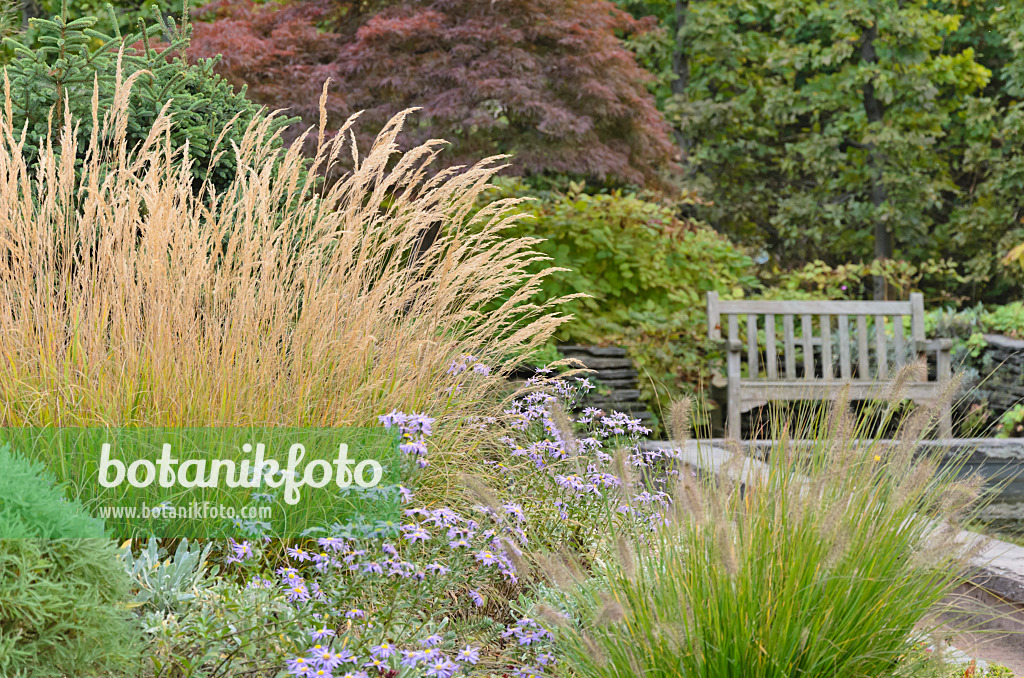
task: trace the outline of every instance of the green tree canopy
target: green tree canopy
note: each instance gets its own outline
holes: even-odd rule
[[[764,248],[785,266],[819,258],[831,263],[894,257],[918,261],[953,257],[974,284],[985,283],[993,295],[1004,291],[991,281],[1007,272],[997,263],[1010,244],[1020,239],[1023,175],[1020,154],[1024,117],[1018,103],[1024,88],[1024,8],[991,2],[970,3],[915,0],[620,0],[620,5],[640,16],[654,14],[664,26],[660,43],[635,45],[646,65],[661,77],[656,93],[687,155],[687,180],[712,202],[703,213],[721,231]]]

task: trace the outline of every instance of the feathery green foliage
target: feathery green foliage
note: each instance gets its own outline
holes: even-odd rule
[[[4,445],[0,450],[0,539],[21,538],[84,538],[105,536],[102,522],[91,517],[79,502],[66,500],[60,488],[56,487],[53,475],[41,464],[27,459],[12,451],[9,445]]]
[[[79,503],[66,501],[50,475],[40,464],[30,462],[4,447],[0,449],[0,674],[8,678],[23,678],[106,675],[106,671],[138,659],[136,637],[124,606],[128,593],[129,578],[117,560],[113,543],[104,537],[103,523],[88,516]]]

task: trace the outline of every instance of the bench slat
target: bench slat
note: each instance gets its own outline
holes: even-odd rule
[[[795,343],[794,332],[794,323],[792,314],[786,314],[783,316],[784,332],[784,354],[786,370],[786,375],[788,379],[796,379]]]
[[[747,314],[747,348],[748,370],[751,378],[756,378],[759,372],[758,365],[758,357],[757,316],[756,314]]]
[[[768,379],[772,380],[777,379],[777,354],[775,332],[775,314],[765,314],[765,321],[766,343],[767,346],[766,357],[766,370]]]
[[[910,296],[910,302],[912,307],[911,322],[911,337],[914,342],[921,342],[925,341],[924,317],[924,304],[922,293],[912,293]]]
[[[894,338],[895,360],[895,365],[896,369],[900,369],[904,364],[904,355],[905,349],[902,317],[896,317],[893,319],[894,325]]]
[[[806,313],[813,314],[879,315],[912,315],[912,301],[804,301],[734,300],[717,302],[717,312],[724,314],[734,313],[741,314],[753,313],[762,314],[768,313],[801,315]]]
[[[841,379],[848,380],[852,379],[850,345],[850,331],[849,327],[848,316],[844,315],[838,315],[838,327],[840,346],[840,361]]]
[[[823,314],[819,318],[820,331],[822,344],[822,367],[823,379],[831,382],[834,378],[834,373],[832,361],[831,326],[831,316],[827,314]]]
[[[869,361],[868,336],[867,329],[867,320],[865,316],[857,316],[858,338],[858,379],[864,381],[871,380]]]
[[[808,380],[813,379],[815,375],[814,364],[813,336],[812,319],[811,314],[803,314],[801,318],[804,371],[804,379]]]
[[[886,339],[885,316],[880,315],[876,315],[874,319],[877,366],[877,380],[884,381],[888,379],[888,361],[886,345]]]

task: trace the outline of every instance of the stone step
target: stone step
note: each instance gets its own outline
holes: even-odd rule
[[[586,376],[596,380],[600,380],[605,383],[609,380],[619,380],[630,379],[635,380],[639,375],[635,369],[604,369],[597,370],[593,373]]]
[[[569,345],[562,345],[557,347],[558,351],[567,357],[587,356],[602,357],[625,357],[627,354],[626,349],[618,347],[603,347],[591,346]]]
[[[595,357],[581,354],[577,356],[566,356],[580,360],[587,368],[595,370],[633,369],[633,364],[631,359],[627,357]]]
[[[641,392],[639,389],[613,389],[606,393],[600,393],[595,390],[590,392],[585,399],[588,401],[595,401],[600,400],[629,402],[636,401],[640,398]]]
[[[637,384],[636,378],[612,379],[600,378],[591,374],[589,377],[592,382],[599,382],[601,386],[613,388],[635,389]]]

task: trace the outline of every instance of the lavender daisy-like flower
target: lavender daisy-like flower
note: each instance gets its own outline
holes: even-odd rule
[[[470,597],[476,607],[482,607],[485,605],[485,601],[481,594],[476,590],[471,589],[469,592]]]
[[[321,649],[310,652],[311,656],[316,662],[319,667],[325,669],[330,670],[337,666],[340,662],[336,661],[333,653],[329,648],[317,646]]]
[[[443,639],[439,634],[433,634],[419,641],[422,646],[429,648],[435,647],[441,643]]]
[[[346,649],[342,649],[334,651],[333,657],[337,665],[344,663],[358,664],[358,658],[350,651]]]
[[[416,527],[416,528],[406,533],[404,538],[411,543],[415,543],[419,540],[424,542],[430,539],[431,535],[426,530],[421,527]]]
[[[370,657],[377,659],[385,659],[395,654],[395,648],[390,644],[386,642],[383,642],[379,645],[373,646],[370,651]]]
[[[287,661],[287,667],[290,674],[294,676],[308,676],[313,668],[310,660],[304,657],[296,657]]]
[[[447,567],[438,563],[434,562],[426,566],[426,570],[438,575],[442,575],[447,574],[451,569]]]
[[[468,645],[459,652],[455,659],[459,662],[465,662],[474,665],[478,663],[479,659],[479,650]]]
[[[345,540],[333,537],[327,537],[323,538],[319,538],[317,541],[320,546],[326,550],[336,552],[344,551],[345,544]]]
[[[364,668],[377,669],[379,673],[388,668],[388,664],[382,659],[378,658],[372,658],[361,666]]]
[[[401,497],[401,503],[406,504],[412,501],[414,497],[414,495],[412,491],[405,487],[400,485],[398,488],[399,493]]]
[[[401,667],[412,668],[425,659],[425,653],[420,650],[415,650],[411,651],[402,651]]]
[[[311,558],[310,554],[306,551],[297,547],[290,547],[286,549],[287,555],[294,560],[300,561],[309,561]]]
[[[378,418],[381,424],[387,428],[404,425],[407,419],[407,415],[395,409],[394,408],[391,412],[385,415],[380,415]]]
[[[365,611],[357,608],[352,608],[345,612],[344,616],[349,619],[360,619],[365,618]]]
[[[300,583],[289,587],[286,594],[286,598],[291,602],[307,601],[310,600],[310,596],[305,584],[300,582]]]
[[[426,676],[441,678],[450,678],[459,670],[459,666],[447,659],[442,657],[430,663],[425,673]]]
[[[483,550],[475,555],[475,559],[485,565],[491,565],[497,563],[498,559],[493,552],[487,550]]]
[[[314,629],[311,633],[312,640],[317,641],[332,637],[336,635],[336,630],[328,628],[325,625],[318,629]]]

